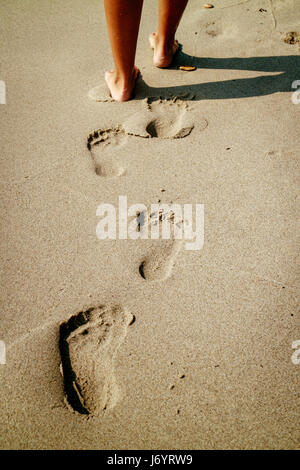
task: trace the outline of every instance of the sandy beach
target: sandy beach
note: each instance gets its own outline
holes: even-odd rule
[[[156,29],[157,1],[145,0],[136,57],[141,73],[134,99],[123,104],[111,101],[105,91],[103,76],[113,65],[101,0],[1,0],[0,4],[1,166],[0,197],[1,210],[1,304],[0,341],[6,357],[0,365],[0,449],[298,449],[300,440],[299,362],[295,344],[299,339],[299,217],[300,93],[300,39],[300,0],[215,0],[209,10],[198,0],[190,0],[177,34],[181,48],[170,69],[154,68],[147,36]],[[148,208],[153,204],[201,205],[204,209],[204,243],[201,249],[186,249],[184,241],[156,239],[99,239],[96,233],[101,203],[119,208],[120,195],[127,198],[128,206],[139,203]],[[194,66],[194,71],[179,70],[179,66]],[[142,223],[151,225],[150,211]]]

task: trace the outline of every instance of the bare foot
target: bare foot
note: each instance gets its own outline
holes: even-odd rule
[[[149,42],[151,47],[154,51],[153,62],[155,66],[160,68],[164,68],[168,67],[171,63],[175,54],[179,48],[179,44],[177,40],[174,40],[172,44],[169,46],[161,41],[157,33],[152,33],[149,37]]]
[[[138,68],[134,66],[131,77],[127,83],[122,79],[117,77],[114,70],[105,72],[105,80],[109,89],[110,95],[115,101],[121,102],[130,100],[132,97],[133,91],[135,87],[136,80],[140,72]]]

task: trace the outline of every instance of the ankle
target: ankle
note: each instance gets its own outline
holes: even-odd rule
[[[134,69],[129,73],[130,74],[115,70],[114,78],[115,84],[119,86],[123,89],[125,90],[131,86],[132,82],[133,75],[134,73]]]
[[[173,46],[175,39],[175,35],[171,35],[167,36],[157,32],[156,35],[156,43],[159,48],[163,51],[166,52],[170,50]]]

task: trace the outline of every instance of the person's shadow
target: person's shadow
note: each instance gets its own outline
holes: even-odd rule
[[[277,75],[267,75],[251,78],[235,79],[189,85],[183,85],[161,88],[148,86],[142,78],[139,78],[136,89],[135,99],[141,99],[150,98],[154,100],[161,98],[166,99],[177,97],[183,100],[198,100],[229,99],[251,97],[272,94],[278,92],[289,92],[294,91],[291,84],[296,80],[300,80],[300,55],[241,58],[200,58],[191,56],[184,53],[181,46],[172,63],[171,69],[178,69],[179,65],[183,65],[194,66],[198,69],[215,69],[244,70],[266,72],[277,72]]]

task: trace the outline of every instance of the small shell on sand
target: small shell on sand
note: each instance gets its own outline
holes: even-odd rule
[[[196,70],[196,67],[194,66],[180,66],[179,69],[185,71],[192,71]]]
[[[211,9],[209,8],[214,8],[214,5],[210,4],[204,4],[203,7],[206,8]]]

